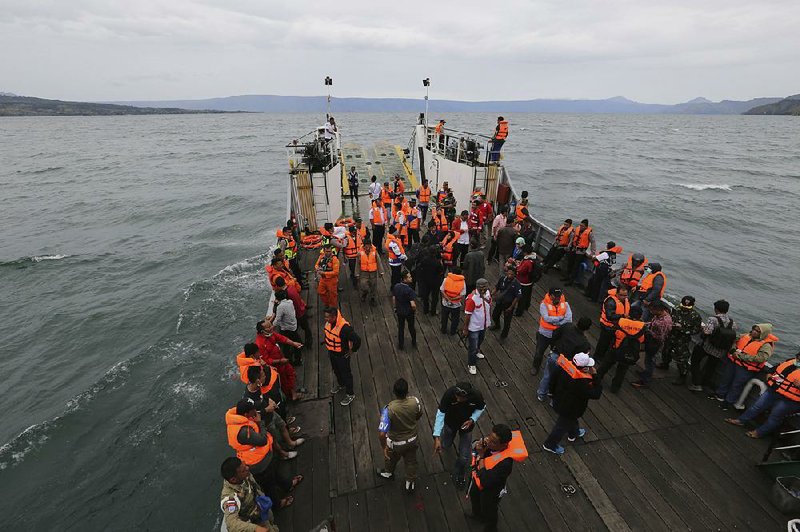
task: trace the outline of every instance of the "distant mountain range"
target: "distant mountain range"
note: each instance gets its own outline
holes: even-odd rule
[[[640,103],[620,96],[614,98],[595,100],[543,99],[504,101],[483,101],[475,102],[451,100],[430,100],[430,111],[434,113],[473,112],[495,112],[502,113],[525,112],[560,113],[628,113],[651,114],[741,114],[754,107],[779,102],[782,98],[759,98],[746,101],[724,100],[716,103],[701,97],[675,105]],[[306,96],[244,95],[198,100],[135,101],[112,102],[130,106],[167,107],[204,110],[262,112],[269,113],[289,113],[320,112],[326,108],[326,96]],[[390,98],[332,98],[331,107],[335,112],[421,112],[424,108],[424,102],[420,99]]]
[[[748,110],[743,114],[754,115],[789,115],[800,116],[800,94],[790,96],[778,102],[758,106]]]
[[[5,116],[93,116],[128,115],[179,114],[217,113],[226,111],[209,110],[183,109],[162,106],[156,107],[129,106],[109,104],[63,101],[20,96],[9,93],[0,93],[0,117]]]

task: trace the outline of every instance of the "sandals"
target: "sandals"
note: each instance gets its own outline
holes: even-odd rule
[[[294,497],[291,495],[288,496],[280,500],[279,506],[280,510],[288,507],[292,505],[294,501]]]
[[[744,426],[744,423],[735,418],[727,418],[723,421],[732,425],[739,426]]]
[[[292,478],[292,486],[289,491],[293,491],[296,487],[298,485],[304,480],[304,476],[302,475],[298,475]]]
[[[285,421],[287,425],[289,425],[293,424],[296,420],[296,416],[288,416]]]
[[[747,432],[746,431],[745,435],[751,438],[756,439],[760,439],[761,437],[757,434],[756,430],[752,430]]]
[[[290,435],[296,435],[300,433],[301,431],[301,427],[299,426],[295,426],[297,427],[292,427],[288,429]]]

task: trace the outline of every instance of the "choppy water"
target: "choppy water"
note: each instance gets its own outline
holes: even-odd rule
[[[286,168],[283,146],[289,138],[313,128],[318,117],[309,114],[0,119],[0,284],[4,314],[0,324],[0,529],[48,529],[59,523],[74,529],[212,529],[218,518],[219,462],[227,453],[222,415],[241,390],[234,378],[233,355],[252,334],[255,321],[264,313],[268,289],[261,265],[274,228],[284,219]],[[554,225],[566,216],[591,219],[600,242],[610,238],[665,264],[671,296],[693,293],[702,308],[720,296],[729,299],[739,322],[774,321],[784,355],[796,349],[800,242],[793,220],[800,195],[800,138],[797,120],[787,117],[737,117],[521,115],[511,117],[512,133],[505,149],[509,170],[517,186],[531,191],[535,215]],[[356,114],[336,116],[348,140],[386,139],[406,145],[415,115]],[[492,129],[493,115],[448,115],[448,125],[474,131]]]

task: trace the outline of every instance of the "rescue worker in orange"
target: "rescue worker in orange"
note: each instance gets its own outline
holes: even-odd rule
[[[639,282],[644,274],[644,270],[648,263],[648,259],[641,253],[632,253],[629,257],[625,265],[619,270],[614,271],[611,277],[618,277],[620,284],[624,284],[630,288],[635,290],[638,286]]]
[[[334,253],[334,246],[330,244],[324,247],[324,251],[315,264],[315,270],[318,283],[317,291],[325,307],[338,307],[338,282],[340,265],[339,260]]]
[[[375,248],[369,241],[365,241],[362,248],[359,253],[356,276],[360,286],[361,302],[366,301],[368,295],[370,306],[376,306],[377,276],[383,276],[382,266]]]
[[[276,257],[271,260],[271,265],[266,265],[265,270],[267,271],[270,284],[273,291],[277,290],[275,279],[279,277],[283,278],[287,286],[292,285],[298,292],[301,291],[301,287],[294,277],[286,268],[285,263],[285,259],[278,257]]]
[[[388,260],[391,271],[391,282],[390,286],[392,287],[401,281],[401,270],[403,262],[407,259],[404,248],[400,239],[398,238],[395,226],[390,226],[386,241],[385,247],[388,253]]]
[[[468,492],[471,504],[472,513],[470,517],[483,523],[485,532],[493,532],[497,531],[498,513],[498,508],[507,480],[512,473],[514,461],[521,462],[527,458],[528,453],[520,431],[512,431],[506,424],[497,424],[492,427],[492,432],[486,437],[476,441],[472,449],[473,458],[470,485]]]
[[[656,301],[662,299],[663,297],[667,282],[665,275],[660,264],[656,262],[651,262],[645,269],[646,275],[641,281],[634,295],[632,305],[637,306],[642,306],[642,317],[643,321],[649,321],[651,312],[649,307]]]
[[[447,196],[450,190],[448,181],[444,181],[442,184],[442,189],[437,191],[436,200],[437,204],[441,209],[441,205]]]
[[[417,206],[416,200],[412,198],[409,203],[408,211],[406,215],[406,218],[408,230],[408,243],[411,244],[420,242],[420,225],[422,217],[421,211]]]
[[[396,199],[399,197],[402,197],[405,191],[405,185],[401,178],[399,174],[395,174],[394,178],[393,187],[393,198]]]
[[[568,286],[578,281],[578,276],[580,272],[580,268],[587,256],[587,251],[590,251],[592,255],[596,254],[596,246],[592,227],[589,224],[588,219],[583,219],[580,223],[578,227],[573,230],[571,242],[568,250],[567,261],[567,271],[566,276],[562,279]]]
[[[381,193],[381,202],[384,208],[388,211],[391,209],[393,195],[388,181],[385,181]]]
[[[271,321],[265,319],[257,323],[256,329],[257,333],[255,342],[259,349],[260,356],[263,361],[277,370],[280,376],[280,382],[283,393],[291,400],[299,400],[303,398],[304,389],[296,389],[296,373],[294,368],[277,345],[278,343],[291,346],[297,349],[302,348],[302,344],[294,341],[274,331]]]
[[[404,247],[408,245],[408,220],[406,214],[406,210],[403,206],[402,198],[397,198],[392,206],[392,218],[394,226],[396,230],[395,234]]]
[[[440,119],[434,130],[434,134],[437,139],[438,145],[438,150],[443,153],[444,150],[445,143],[444,124],[447,122],[443,119]]]
[[[387,223],[389,223],[389,217],[386,208],[378,202],[373,202],[373,205],[369,213],[369,219],[372,229],[372,242],[376,249],[379,255],[383,255],[382,246]]]
[[[553,332],[560,326],[564,324],[572,321],[572,310],[563,293],[562,289],[558,287],[551,287],[540,304],[539,311],[540,317],[539,326],[536,337],[536,344],[535,353],[533,359],[533,375],[538,374],[546,350],[552,341]]]
[[[614,338],[615,327],[620,318],[629,317],[631,304],[628,300],[628,286],[622,283],[618,288],[609,290],[601,306],[600,323],[600,331],[594,352],[594,357],[597,361],[602,362]]]
[[[794,357],[781,363],[769,377],[767,381],[768,389],[758,398],[756,402],[740,415],[738,419],[731,418],[724,420],[732,425],[753,427],[753,422],[763,413],[769,412],[769,416],[761,425],[745,433],[750,438],[764,438],[779,429],[784,419],[800,411],[800,351]]]
[[[425,223],[427,219],[427,215],[431,199],[431,190],[427,179],[423,179],[421,185],[415,193],[418,200],[422,223]]]
[[[566,450],[559,443],[566,433],[569,442],[573,442],[585,435],[586,430],[579,426],[579,419],[585,414],[589,400],[598,400],[602,394],[602,382],[595,369],[595,361],[586,353],[577,353],[571,360],[563,355],[559,356],[556,363],[560,370],[553,375],[550,384],[550,390],[553,397],[553,407],[558,415],[555,425],[542,446],[544,450],[559,455],[563,454]]]
[[[247,466],[264,493],[274,501],[279,501],[278,508],[284,508],[292,504],[294,500],[292,496],[280,497],[281,492],[287,493],[293,490],[303,479],[301,474],[292,479],[288,479],[278,471],[278,461],[274,460],[273,443],[273,438],[262,426],[260,415],[254,403],[247,399],[242,399],[235,406],[227,411],[225,417],[227,428],[228,443],[236,452],[237,457]]]
[[[769,323],[761,323],[753,325],[750,332],[745,334],[740,337],[734,347],[722,361],[723,368],[721,379],[716,391],[716,399],[723,403],[719,406],[724,410],[731,408],[733,404],[737,403],[746,383],[760,372],[774,352],[774,345],[779,338],[772,334],[773,325]]]
[[[292,274],[299,283],[305,284],[302,271],[300,267],[298,257],[299,247],[292,233],[290,226],[286,225],[283,229],[276,232],[278,247],[284,250],[284,255],[289,263],[289,268]]]
[[[492,143],[489,162],[495,162],[499,161],[501,149],[508,136],[508,121],[506,121],[502,115],[497,118],[497,123],[494,134],[492,138]]]
[[[646,323],[641,320],[641,309],[633,306],[630,310],[630,318],[620,318],[614,326],[614,340],[611,351],[606,354],[597,371],[598,377],[602,379],[616,363],[617,367],[609,390],[613,393],[618,393],[629,367],[638,361],[644,341]]]
[[[358,282],[356,270],[359,254],[362,248],[363,244],[362,238],[356,226],[350,226],[348,229],[348,233],[344,249],[344,256],[347,261],[350,274],[351,281],[354,288],[357,288]]]
[[[352,327],[337,308],[327,307],[324,311],[325,324],[324,329],[324,341],[336,380],[331,390],[331,395],[335,395],[338,391],[345,390],[346,396],[340,402],[340,406],[348,406],[355,398],[353,378],[350,362],[351,354],[359,349],[360,340]]]

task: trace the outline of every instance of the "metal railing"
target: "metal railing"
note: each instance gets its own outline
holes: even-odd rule
[[[286,145],[288,158],[291,171],[301,168],[306,168],[311,173],[328,171],[340,161],[340,135],[337,130],[330,139],[325,139],[325,127],[320,127],[294,140]]]
[[[489,157],[491,145],[491,138],[485,135],[464,131],[442,128],[443,135],[436,135],[435,127],[427,126],[426,147],[433,152],[451,161],[472,166],[487,166],[489,162]]]

